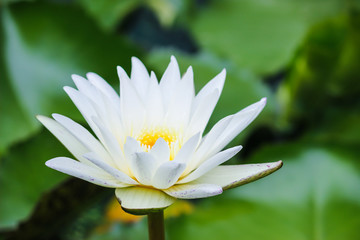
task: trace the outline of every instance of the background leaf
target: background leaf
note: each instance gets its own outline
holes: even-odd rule
[[[21,139],[25,138],[31,134],[36,130],[36,125],[31,118],[33,116],[29,116],[23,107],[17,99],[10,83],[9,78],[5,69],[5,62],[3,56],[4,48],[1,48],[0,53],[1,53],[0,62],[1,69],[0,74],[0,113],[1,111],[0,120],[0,156],[2,156],[9,145]],[[3,47],[3,36],[2,25],[0,25],[0,43]]]
[[[64,112],[70,114],[75,110],[68,97],[60,89],[67,84],[73,86],[70,75],[74,73],[82,75],[89,71],[93,71],[103,75],[110,83],[117,83],[116,64],[127,66],[130,64],[129,57],[139,54],[132,46],[119,37],[107,35],[94,26],[94,22],[84,15],[80,10],[68,5],[42,3],[38,3],[36,8],[28,8],[28,4],[20,4],[4,11],[3,18],[5,33],[5,60],[11,82],[18,98],[30,115],[42,114],[47,115],[54,112]]]
[[[338,12],[343,6],[341,1],[314,1],[308,0],[299,2],[288,0],[258,1],[244,0],[239,1],[235,0],[227,0],[225,1],[210,1],[209,5],[200,12],[189,25],[193,34],[194,34],[202,47],[211,49],[220,56],[230,59],[242,67],[251,69],[258,73],[265,74],[276,71],[284,67],[291,58],[294,51],[304,36],[310,24],[323,18]]]
[[[51,134],[44,130],[41,134],[12,148],[6,156],[2,158],[0,170],[0,222],[0,228],[14,228],[19,221],[28,217],[36,203],[44,192],[49,190],[61,181],[66,178],[66,175],[51,170],[45,166],[45,161],[56,156],[70,156],[67,151]]]
[[[359,165],[353,155],[325,147],[298,143],[269,147],[264,149],[251,158],[253,162],[268,161],[276,161],[280,156],[284,161],[284,167],[279,171],[268,177],[237,189],[231,190],[218,197],[201,202],[191,217],[173,220],[169,225],[171,239],[197,239],[201,238],[212,239],[222,238],[227,239],[276,239],[357,239],[360,220],[354,213],[360,211],[360,191],[358,187],[360,183]]]
[[[310,122],[333,113],[335,108],[350,111],[357,105],[359,106],[360,102],[357,98],[360,88],[358,82],[358,77],[360,73],[360,16],[355,10],[353,13],[339,15],[318,24],[311,29],[293,62],[290,73],[279,90],[279,95],[285,114],[284,118],[288,121],[300,120],[301,117],[304,122]]]
[[[120,1],[106,0],[101,1],[93,0],[78,0],[77,2],[87,11],[89,15],[93,17],[98,23],[100,27],[107,31],[113,31],[116,26],[132,11],[138,6],[139,6],[142,1],[138,0],[124,0]]]

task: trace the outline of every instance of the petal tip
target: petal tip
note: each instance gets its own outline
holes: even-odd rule
[[[264,97],[259,101],[265,105],[267,102],[267,97]]]
[[[82,77],[81,76],[76,74],[72,74],[71,77],[72,78],[74,82],[79,80],[80,79],[84,78]]]
[[[62,117],[63,116],[57,113],[54,113],[50,115],[56,120]]]
[[[97,74],[93,72],[88,72],[87,74],[86,72],[86,77],[89,79],[97,76]]]
[[[242,150],[244,148],[242,147],[244,146],[241,145],[237,146],[237,150],[238,152]]]
[[[279,169],[283,166],[283,162],[284,161],[280,160],[276,162],[276,168]]]
[[[41,123],[41,120],[45,118],[45,116],[41,115],[35,115],[36,119],[40,121]]]
[[[119,77],[123,75],[124,74],[126,74],[127,75],[125,71],[121,66],[117,66],[117,72],[119,76]]]
[[[224,67],[220,73],[221,74],[226,76],[227,71],[226,70]]]
[[[63,87],[64,91],[68,94],[72,94],[70,93],[76,90],[75,89],[71,87],[67,86],[65,86]]]
[[[138,57],[134,56],[132,56],[131,59],[132,63],[134,61],[140,61]]]
[[[47,167],[52,168],[54,167],[52,163],[54,162],[52,160],[54,159],[51,159],[47,161],[46,160],[45,164]]]

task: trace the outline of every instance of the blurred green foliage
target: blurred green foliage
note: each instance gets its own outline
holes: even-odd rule
[[[194,19],[194,23],[189,25],[194,35],[199,41],[204,48],[208,48],[220,55],[235,62],[238,66],[248,68],[258,73],[271,73],[286,65],[292,56],[305,34],[309,26],[313,23],[338,12],[342,7],[344,1],[335,0],[323,1],[319,0],[315,1],[311,0],[300,1],[278,0],[269,1],[265,0],[256,1],[248,0],[226,0],[224,1],[213,1],[210,6],[199,11],[198,16]]]
[[[112,191],[103,191],[83,181],[70,179],[64,175],[45,167],[44,162],[52,157],[69,155],[65,148],[34,119],[37,114],[49,115],[55,112],[63,114],[82,122],[82,118],[61,88],[72,84],[70,75],[74,73],[82,75],[90,71],[100,74],[117,89],[116,65],[121,65],[130,73],[130,56],[137,56],[159,77],[167,66],[170,55],[176,55],[183,74],[189,65],[193,66],[197,90],[223,69],[227,68],[227,78],[223,93],[208,126],[225,116],[233,113],[265,96],[269,99],[266,109],[233,143],[245,145],[241,156],[230,161],[234,163],[262,162],[284,160],[284,166],[280,171],[262,180],[225,193],[218,197],[194,201],[195,209],[192,214],[166,220],[168,239],[342,239],[351,240],[360,238],[360,167],[358,158],[360,151],[360,84],[360,4],[354,0],[310,0],[300,1],[284,0],[238,1],[196,0],[147,0],[100,1],[94,0],[7,0],[0,3],[0,239],[90,239],[94,240],[121,239],[144,239],[146,235],[146,221],[129,224],[106,221],[104,210]]]
[[[360,16],[358,12],[351,12],[348,14],[341,14],[334,18],[329,19],[319,23],[310,29],[303,45],[297,53],[290,72],[280,91],[281,101],[284,105],[289,118],[302,118],[302,114],[306,111],[308,115],[306,118],[309,122],[314,117],[324,113],[324,106],[330,106],[329,110],[342,109],[351,110],[356,103],[354,101],[357,97],[360,91],[360,85],[356,84],[359,78],[360,60]]]
[[[359,196],[360,190],[357,186],[360,184],[359,164],[355,164],[356,158],[340,151],[299,141],[294,143],[268,147],[258,152],[252,157],[251,161],[257,162],[265,160],[276,161],[277,156],[281,155],[286,164],[286,171],[280,171],[269,179],[263,179],[252,184],[244,186],[241,190],[230,191],[221,199],[207,200],[198,205],[197,211],[185,220],[175,219],[170,223],[171,239],[219,239],[219,235],[225,239],[275,239],[279,240],[286,239],[357,239],[360,219],[356,213],[360,211],[360,199],[354,195]]]
[[[61,155],[70,156],[61,145],[56,143],[57,139],[52,139],[50,134],[43,131],[45,133],[40,133],[25,142],[18,144],[9,149],[9,153],[2,159],[0,180],[1,186],[1,191],[0,218],[1,226],[14,226],[20,219],[25,218],[29,215],[36,202],[40,200],[41,194],[48,190],[66,177],[62,174],[47,171],[43,166],[46,158],[51,158],[59,154]]]

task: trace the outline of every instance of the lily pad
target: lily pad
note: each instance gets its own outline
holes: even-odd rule
[[[121,22],[124,17],[141,4],[141,1],[137,0],[124,0],[120,1],[106,0],[99,1],[95,0],[78,0],[77,2],[87,11],[89,15],[93,17],[98,23],[100,27],[107,31],[111,31]]]
[[[314,1],[310,0],[302,1],[278,0],[269,1],[235,0],[227,0],[225,1],[210,1],[208,5],[197,14],[189,25],[192,32],[202,47],[212,50],[218,55],[230,59],[242,67],[251,69],[258,73],[265,74],[277,71],[281,68],[285,67],[291,58],[294,51],[301,42],[309,26],[315,22],[339,12],[344,6],[339,0],[321,1]]]
[[[188,1],[166,0],[150,0],[146,1],[136,0],[120,0],[122,1],[104,0],[100,1],[94,0],[77,0],[78,3],[87,11],[89,15],[93,17],[101,28],[108,32],[115,31],[117,26],[121,25],[124,19],[130,15],[135,11],[140,8],[144,7],[152,10],[157,17],[161,24],[165,26],[171,26],[179,15],[184,14],[184,10],[188,8]]]
[[[358,83],[360,72],[360,16],[356,12],[349,14],[342,14],[322,22],[314,26],[309,32],[303,44],[299,50],[291,66],[289,74],[282,85],[279,91],[279,97],[285,110],[285,114],[284,118],[288,121],[297,120],[301,120],[312,123],[330,115],[343,110],[351,112],[359,106],[358,94],[360,90],[360,86]]]
[[[206,200],[198,204],[195,212],[189,216],[174,220],[167,225],[172,239],[240,239],[246,240],[255,239],[283,240],[288,239],[357,239],[359,235],[360,220],[358,216],[360,212],[360,191],[359,187],[360,181],[359,166],[354,155],[332,148],[298,143],[269,147],[260,151],[251,160],[255,162],[264,161],[274,161],[281,157],[284,161],[284,167],[275,174],[253,183],[224,193],[218,197]]]
[[[28,114],[24,110],[19,101],[18,101],[10,84],[9,79],[5,70],[5,63],[3,58],[3,54],[1,54],[0,59],[0,64],[2,71],[0,71],[0,113],[1,111],[0,120],[0,157],[5,153],[6,148],[14,142],[25,138],[33,133],[36,129],[36,125]],[[0,45],[3,46],[2,26],[0,24]],[[0,53],[2,53],[4,49],[1,49]]]
[[[1,27],[1,42],[2,46],[0,63],[1,69],[1,113],[0,118],[1,128],[0,153],[5,151],[6,147],[38,130],[40,125],[34,117],[38,114],[49,115],[54,112],[62,113],[80,119],[80,115],[63,90],[63,86],[68,85],[73,86],[70,75],[74,73],[82,75],[90,71],[100,74],[115,86],[119,85],[116,70],[116,65],[129,66],[131,55],[140,55],[139,51],[121,37],[107,34],[98,29],[92,20],[79,9],[71,5],[35,2],[33,3],[15,3],[5,8],[0,9]]]
[[[12,147],[6,155],[1,159],[0,176],[0,228],[14,228],[20,220],[25,220],[29,215],[39,199],[44,192],[50,189],[66,177],[66,175],[57,172],[50,169],[45,166],[45,161],[56,156],[69,156],[67,150],[48,132],[44,129],[43,133],[39,134],[31,139]]]

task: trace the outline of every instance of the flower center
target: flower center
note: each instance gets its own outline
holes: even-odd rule
[[[173,129],[171,129],[163,127],[156,127],[154,128],[145,128],[139,135],[136,139],[139,141],[141,146],[145,151],[149,151],[154,145],[159,138],[161,138],[165,140],[168,144],[170,149],[170,160],[173,160],[175,155],[180,148],[181,146],[179,140],[179,136],[177,132]]]
[[[177,136],[176,136],[175,132],[166,128],[156,128],[154,129],[146,129],[141,133],[137,139],[141,144],[141,145],[145,145],[147,147],[151,149],[160,137],[164,139],[169,145],[170,146],[172,142],[176,141]]]

